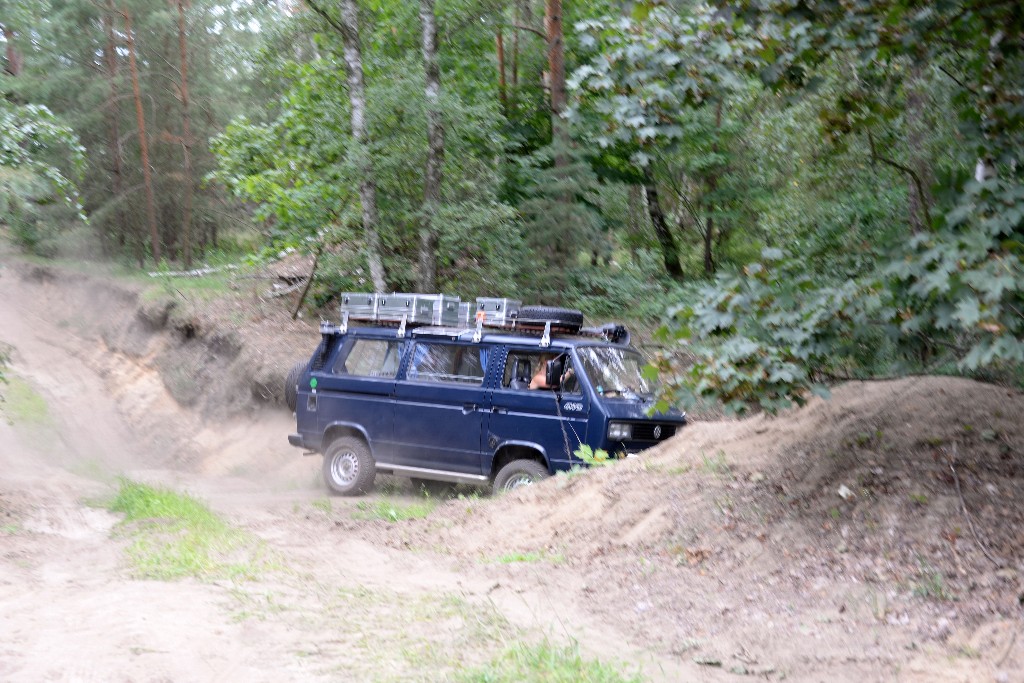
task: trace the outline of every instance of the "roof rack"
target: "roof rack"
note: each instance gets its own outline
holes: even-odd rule
[[[539,336],[549,345],[552,333],[599,338],[617,344],[629,344],[629,332],[623,325],[615,323],[594,327],[570,326],[555,320],[533,320],[520,317],[521,300],[493,297],[477,297],[474,304],[461,301],[459,297],[441,294],[344,292],[340,297],[341,324],[336,328],[325,322],[320,325],[322,333],[347,331],[350,322],[359,321],[384,326],[398,326],[397,336],[404,337],[407,329],[434,327],[444,330],[444,334],[472,334],[473,342],[479,342],[486,328]],[[475,311],[471,319],[470,309]]]

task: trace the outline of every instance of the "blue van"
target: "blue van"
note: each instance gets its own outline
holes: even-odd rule
[[[330,491],[355,496],[370,490],[377,472],[427,481],[492,485],[495,492],[506,491],[584,463],[574,452],[583,444],[620,456],[633,454],[675,435],[686,423],[686,414],[678,411],[649,415],[654,387],[640,373],[646,361],[629,343],[623,327],[583,328],[581,312],[547,307],[520,307],[512,301],[493,327],[486,323],[494,318],[484,311],[489,300],[479,300],[476,327],[464,319],[453,324],[411,324],[415,314],[389,319],[375,311],[342,308],[343,324],[321,326],[322,340],[309,362],[296,367],[285,382],[290,405],[295,409],[297,432],[289,436],[290,444],[323,455],[323,477]],[[372,302],[386,295],[359,295]]]

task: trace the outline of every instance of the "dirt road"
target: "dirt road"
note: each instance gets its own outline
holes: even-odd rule
[[[193,348],[192,332],[174,340],[154,326],[129,287],[63,274],[0,256],[0,341],[13,349],[0,429],[0,681],[107,681],[456,680],[519,643],[578,644],[581,653],[651,681],[827,680],[832,681],[1024,681],[1024,637],[1016,601],[1021,590],[1021,429],[1024,401],[1020,394],[951,379],[886,386],[859,385],[783,420],[698,425],[643,460],[548,483],[498,501],[472,495],[437,506],[424,520],[393,522],[367,511],[423,502],[405,481],[381,479],[375,493],[363,499],[327,498],[318,474],[320,462],[286,445],[292,417],[282,410],[254,407],[212,421],[209,402],[202,412],[184,408],[168,388],[182,378],[209,377],[203,354],[216,354],[221,342]],[[250,579],[139,580],[127,554],[131,541],[120,518],[101,505],[117,491],[119,476],[190,493],[258,542],[272,562]],[[958,445],[963,494],[942,478],[948,447]],[[959,504],[964,501],[986,538],[971,539]],[[835,495],[846,481],[854,497]],[[954,410],[964,423],[947,425]]]
[[[351,520],[357,505],[379,500],[417,500],[408,485],[358,501],[327,498],[319,478],[319,458],[304,458],[284,440],[293,426],[286,412],[269,410],[209,426],[175,404],[152,365],[151,348],[136,357],[110,351],[96,326],[104,308],[119,304],[100,288],[83,291],[26,266],[0,269],[0,341],[13,349],[6,394],[14,394],[0,423],[0,681],[110,681],[446,680],[474,664],[483,664],[516,639],[579,640],[586,654],[629,661],[623,671],[642,670],[646,678],[675,680],[681,668],[628,643],[626,635],[561,600],[559,586],[526,574],[520,582],[509,569],[422,551],[399,551],[372,540],[390,532],[388,523]],[[96,503],[114,494],[119,476],[190,493],[266,544],[282,566],[251,581],[135,580],[124,550],[129,541],[117,532],[118,517]]]

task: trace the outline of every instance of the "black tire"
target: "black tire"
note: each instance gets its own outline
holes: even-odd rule
[[[526,486],[551,476],[546,467],[538,461],[525,459],[511,461],[501,468],[494,480],[493,491],[495,495],[505,493],[521,486]]]
[[[545,306],[527,306],[520,308],[517,318],[521,323],[536,325],[542,328],[545,322],[551,322],[553,327],[575,333],[582,327],[584,319],[583,313],[579,310]]]
[[[285,380],[284,387],[285,401],[288,408],[293,412],[296,410],[297,400],[297,385],[307,366],[307,362],[299,362],[288,373]]]
[[[367,445],[361,439],[353,437],[342,437],[332,442],[324,454],[322,472],[325,483],[332,492],[342,495],[361,495],[372,488],[375,477],[375,462]]]

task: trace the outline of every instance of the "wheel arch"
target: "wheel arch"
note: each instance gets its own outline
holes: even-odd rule
[[[324,430],[321,445],[321,451],[326,451],[327,449],[334,440],[344,437],[352,437],[360,439],[369,449],[373,455],[373,446],[365,431],[361,426],[350,423],[333,423]]]
[[[492,461],[489,476],[492,482],[497,474],[504,466],[513,461],[523,459],[537,461],[547,469],[550,474],[551,470],[550,464],[543,448],[537,444],[526,442],[517,442],[513,441],[502,444],[495,452]]]

